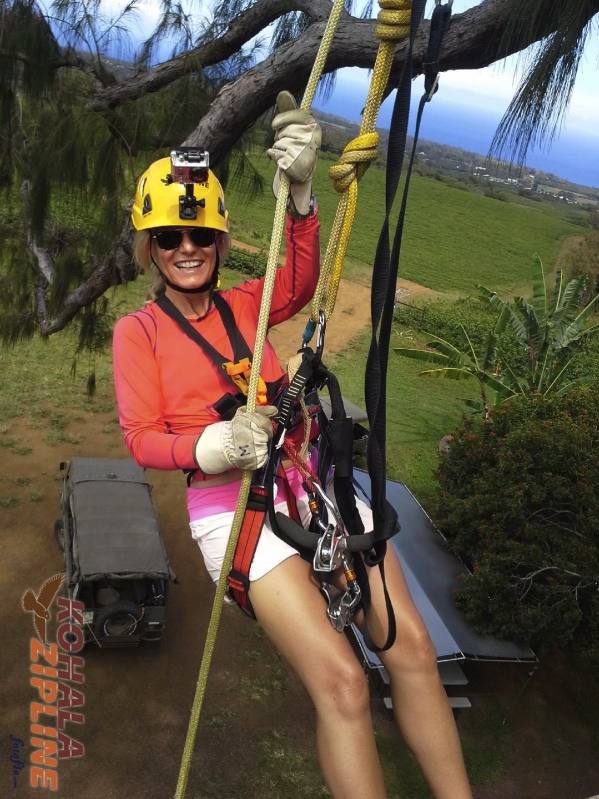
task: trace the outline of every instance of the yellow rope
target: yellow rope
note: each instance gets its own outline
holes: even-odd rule
[[[251,471],[244,471],[238,501],[216,591],[186,737],[175,795],[175,799],[184,798],[203,701],[227,584],[227,576],[230,570],[250,490],[252,475]],[[258,385],[279,253],[284,232],[289,185],[288,177],[283,172],[276,206],[259,317],[247,403],[248,412],[255,411]],[[309,110],[315,94],[344,4],[344,0],[335,0],[306,89],[301,107]]]
[[[311,306],[311,318],[318,323],[319,310],[323,309],[328,320],[334,308],[343,265],[357,206],[358,183],[371,163],[376,160],[379,137],[375,130],[376,121],[392,65],[396,44],[409,36],[411,13],[411,0],[378,0],[381,8],[377,18],[379,22],[374,33],[381,40],[360,128],[360,135],[346,146],[336,165],[330,168],[329,176],[334,182],[334,187],[341,195],[322,265],[320,276]]]
[[[334,306],[343,263],[355,214],[357,199],[357,184],[377,154],[378,136],[375,131],[376,119],[390,72],[396,43],[408,37],[411,14],[411,0],[378,0],[382,10],[378,15],[379,23],[375,31],[377,37],[381,39],[359,136],[344,149],[338,165],[329,170],[337,191],[342,194],[329,241],[312,307],[312,317],[317,322],[329,275],[331,276],[325,311],[328,319]],[[194,745],[227,584],[227,576],[230,570],[245,511],[251,484],[251,471],[243,473],[238,502],[215,596],[190,718],[175,795],[175,799],[184,799]],[[284,230],[289,184],[287,177],[283,173],[276,206],[258,325],[248,396],[247,406],[249,413],[255,410],[258,384],[279,252]],[[335,0],[306,89],[301,107],[309,110],[315,94],[344,4],[344,0]]]

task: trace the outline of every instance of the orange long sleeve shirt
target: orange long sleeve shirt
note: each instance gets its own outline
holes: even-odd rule
[[[115,326],[113,342],[114,374],[120,421],[128,449],[138,464],[145,467],[168,470],[197,468],[193,456],[193,445],[206,426],[221,419],[209,407],[231,389],[231,384],[217,369],[201,348],[184,334],[177,324],[152,303],[142,309],[121,319]],[[319,276],[319,224],[317,216],[302,220],[286,220],[287,255],[285,265],[277,270],[269,320],[269,328],[289,319],[308,303],[313,294]],[[254,347],[264,282],[262,278],[248,281],[221,294],[230,306],[239,329],[252,352]],[[232,359],[233,352],[218,311],[213,307],[200,321],[188,320],[220,353]],[[260,374],[266,382],[276,381],[283,373],[272,345],[266,340]]]

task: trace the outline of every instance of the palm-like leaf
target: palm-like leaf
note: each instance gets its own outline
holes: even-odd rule
[[[563,273],[561,269],[557,271],[556,276],[553,296],[550,311],[553,317],[559,308],[562,295],[563,283]]]
[[[599,295],[596,296],[581,312],[576,318],[572,324],[568,326],[561,337],[560,343],[562,348],[566,348],[582,338],[587,338],[596,335],[599,329],[599,325],[595,325],[590,328],[586,326],[592,314],[596,309],[596,304],[599,299]]]
[[[482,297],[488,301],[491,306],[500,310],[502,315],[505,309],[510,323],[518,342],[524,347],[528,346],[528,340],[525,328],[521,321],[509,304],[500,297],[496,291],[491,290],[480,284],[475,285]]]
[[[572,358],[571,346],[584,338],[599,334],[599,324],[588,327],[589,322],[599,302],[599,294],[582,311],[578,308],[585,285],[585,277],[572,279],[564,289],[562,271],[557,272],[552,299],[548,305],[545,277],[541,260],[535,254],[532,266],[533,301],[520,297],[514,297],[514,308],[495,292],[479,284],[477,288],[481,296],[500,313],[493,329],[487,336],[482,354],[478,354],[465,326],[459,325],[459,337],[463,343],[464,351],[437,336],[428,344],[429,350],[397,348],[398,353],[414,359],[436,364],[439,368],[426,370],[420,373],[423,378],[460,380],[472,377],[478,381],[481,391],[482,403],[467,401],[469,407],[489,413],[486,388],[495,391],[494,404],[495,408],[510,398],[540,393],[564,393],[577,385],[586,385],[591,378],[583,377],[569,382],[567,374]],[[506,329],[509,324],[528,357],[528,364],[520,376],[504,359],[498,347],[498,338]],[[497,374],[500,359],[502,363],[502,374]]]
[[[447,356],[425,350],[412,349],[406,348],[394,348],[396,353],[413,360],[418,360],[423,362],[444,365],[448,365],[449,359]]]

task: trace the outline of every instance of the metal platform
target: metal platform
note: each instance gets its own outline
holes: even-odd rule
[[[460,665],[466,660],[530,664],[538,661],[531,649],[512,642],[477,634],[455,604],[453,596],[455,590],[461,586],[460,577],[468,571],[463,563],[449,551],[442,536],[424,510],[404,484],[387,480],[387,497],[398,513],[401,531],[388,542],[398,555],[412,598],[421,615],[436,648],[439,672],[443,683],[451,692],[454,688],[468,685],[468,681]],[[388,674],[377,655],[368,649],[360,632],[354,624],[346,630],[349,639],[366,672],[375,691],[381,697],[387,714],[393,713]],[[367,500],[370,492],[369,475],[356,469],[353,474]],[[472,707],[468,697],[449,695],[451,708],[458,709]]]

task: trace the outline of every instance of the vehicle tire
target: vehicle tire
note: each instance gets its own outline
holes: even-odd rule
[[[119,600],[108,605],[98,613],[95,623],[95,633],[99,639],[109,636],[124,635],[133,635],[143,614],[142,608],[134,602],[126,600]]]
[[[60,550],[64,552],[65,548],[64,523],[63,519],[57,519],[54,524],[54,535],[57,543]]]

